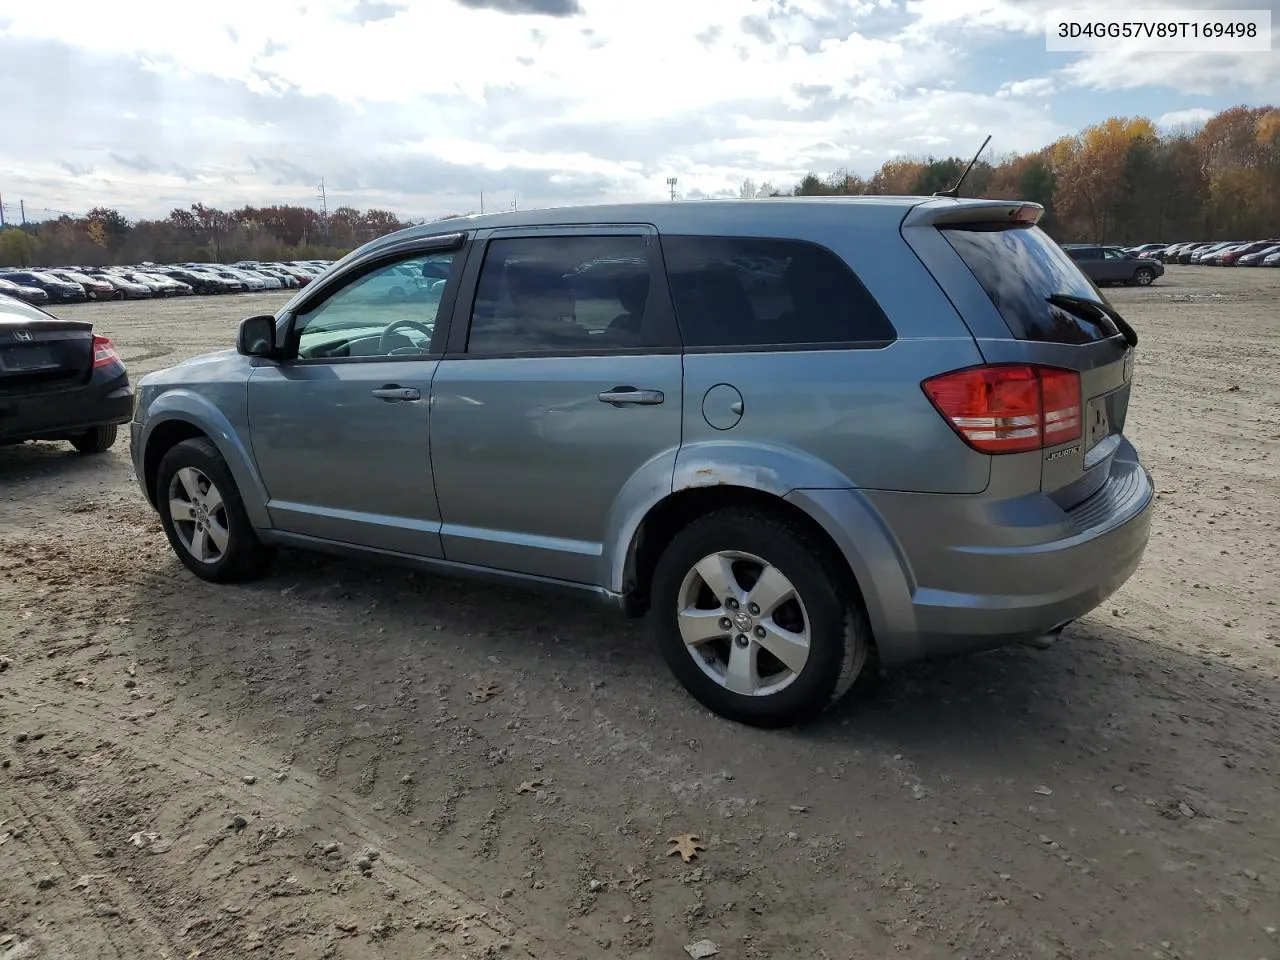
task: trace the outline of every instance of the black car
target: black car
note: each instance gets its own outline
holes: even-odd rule
[[[102,453],[115,443],[119,424],[127,423],[132,417],[133,393],[124,364],[110,339],[94,334],[90,322],[59,319],[42,310],[7,297],[0,297],[0,446],[31,440],[67,440],[81,453]]]
[[[218,283],[212,278],[192,271],[173,268],[160,268],[149,272],[161,275],[185,284],[193,288],[196,293],[203,294],[223,293],[225,289],[224,285]]]
[[[0,274],[0,294],[29,303],[43,304],[49,301],[48,294],[41,288],[14,283],[6,279],[9,274]]]
[[[18,271],[5,274],[5,279],[20,285],[42,289],[48,294],[51,303],[83,302],[89,298],[83,286],[77,283],[62,279],[41,271]]]

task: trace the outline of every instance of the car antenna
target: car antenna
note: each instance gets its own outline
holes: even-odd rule
[[[934,197],[958,198],[960,188],[991,139],[991,135],[989,133],[986,138],[973,158],[953,186],[947,189],[933,193]]]

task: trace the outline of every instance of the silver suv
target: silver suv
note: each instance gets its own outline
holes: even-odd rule
[[[375,240],[338,262],[273,315],[245,319],[235,347],[144,377],[132,427],[134,469],[180,560],[199,577],[223,583],[261,575],[275,547],[301,547],[594,595],[634,616],[650,611],[660,649],[680,682],[704,705],[732,719],[766,726],[796,722],[841,698],[874,650],[884,664],[1017,642],[1045,643],[1100,603],[1136,570],[1148,540],[1152,482],[1123,433],[1137,336],[1070,259],[1036,224],[1042,208],[1017,202],[875,197],[672,203],[548,210],[434,222]]]

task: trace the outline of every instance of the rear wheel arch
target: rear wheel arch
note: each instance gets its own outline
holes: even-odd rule
[[[678,490],[653,505],[638,525],[629,544],[625,563],[623,587],[628,614],[642,616],[648,609],[653,575],[660,557],[675,535],[691,523],[714,512],[733,507],[754,509],[795,524],[826,552],[843,588],[847,588],[858,603],[865,605],[860,583],[836,542],[821,524],[800,507],[772,493],[749,487],[729,485],[716,485]]]

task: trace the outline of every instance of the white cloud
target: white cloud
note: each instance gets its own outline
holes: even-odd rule
[[[1165,129],[1170,129],[1187,126],[1193,126],[1202,124],[1214,115],[1214,111],[1202,108],[1191,108],[1182,110],[1172,111],[1162,114],[1157,121],[1158,126]]]
[[[1047,77],[1038,77],[1025,80],[1015,81],[1008,81],[1002,84],[996,94],[998,98],[1019,97],[1044,97],[1053,93],[1056,86],[1053,80]]]

